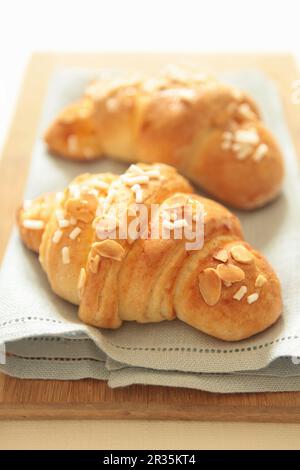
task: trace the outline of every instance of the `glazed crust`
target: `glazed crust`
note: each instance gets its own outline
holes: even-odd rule
[[[236,89],[218,82],[215,78],[188,74],[182,71],[178,71],[154,79],[100,80],[89,87],[82,99],[63,110],[50,126],[45,135],[45,140],[51,152],[66,158],[86,161],[108,156],[126,161],[161,162],[175,166],[180,172],[215,198],[232,206],[244,209],[252,209],[263,205],[275,198],[281,190],[284,171],[282,154],[273,136],[262,122],[256,105],[248,95]]]
[[[218,203],[194,194],[189,183],[171,167],[161,164],[152,165],[141,164],[131,166],[124,175],[100,174],[95,175],[85,174],[77,178],[61,193],[38,198],[19,210],[18,217],[21,238],[30,249],[39,252],[40,261],[54,292],[63,298],[79,306],[79,315],[82,321],[94,326],[105,328],[119,328],[124,321],[136,321],[140,323],[155,322],[177,318],[203,332],[226,341],[236,341],[253,335],[272,325],[280,315],[282,310],[280,284],[275,273],[264,257],[244,241],[239,221],[231,212]],[[204,245],[188,251],[185,232],[180,240],[172,230],[168,239],[160,235],[156,238],[142,237],[137,238],[121,237],[119,232],[110,240],[102,240],[99,234],[103,221],[107,222],[111,209],[122,203],[130,216],[131,205],[137,202],[132,178],[141,178],[144,182],[139,185],[143,195],[143,202],[147,210],[155,203],[161,216],[171,209],[188,204],[193,209],[201,206],[204,219]],[[152,226],[149,220],[143,233],[149,233]],[[160,228],[164,223],[164,219],[159,218]]]

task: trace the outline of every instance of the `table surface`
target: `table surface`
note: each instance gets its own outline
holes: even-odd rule
[[[13,112],[26,63],[33,50],[80,51],[101,51],[105,50],[140,51],[230,51],[234,52],[257,51],[291,51],[300,59],[299,46],[299,16],[296,11],[297,2],[293,0],[281,0],[272,3],[272,14],[270,18],[270,2],[252,1],[245,20],[245,3],[238,0],[229,0],[225,2],[214,0],[205,3],[194,0],[188,0],[153,1],[145,11],[145,3],[138,0],[111,0],[104,5],[97,0],[86,0],[82,2],[72,2],[71,9],[69,0],[59,0],[59,15],[57,8],[53,8],[53,0],[19,2],[19,0],[10,0],[2,10],[0,17],[0,53],[1,63],[0,90],[0,153]],[[167,448],[184,448],[193,447],[206,449],[255,448],[299,448],[300,425],[284,424],[213,423],[179,422],[137,422],[131,421],[113,422],[104,420],[99,422],[71,421],[28,421],[24,422],[0,421],[0,449],[35,448]],[[166,19],[171,12],[172,18],[166,30]],[[71,10],[73,20],[65,24]],[[91,15],[91,11],[99,13]]]

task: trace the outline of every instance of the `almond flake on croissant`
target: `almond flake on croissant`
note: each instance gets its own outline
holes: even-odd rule
[[[171,167],[163,164],[134,164],[121,176],[110,174],[85,174],[78,177],[61,193],[46,195],[25,204],[18,212],[17,217],[21,238],[29,248],[39,253],[40,261],[54,292],[63,298],[79,306],[79,315],[82,321],[94,326],[106,328],[119,328],[124,321],[136,321],[141,323],[156,322],[177,318],[203,332],[221,339],[230,341],[241,340],[262,331],[274,323],[281,314],[282,308],[280,285],[278,278],[264,257],[244,241],[239,221],[232,213],[218,203],[192,193],[192,189],[188,182]],[[109,234],[113,229],[112,211],[118,204],[122,203],[132,221],[135,214],[130,205],[137,203],[137,193],[147,208],[156,203],[161,217],[159,226],[170,231],[170,237],[146,238],[102,238],[104,231]],[[176,239],[175,229],[186,227],[187,221],[177,216],[178,211],[184,204],[192,208],[192,224],[195,224],[194,210],[201,204],[204,208],[204,246],[200,249],[186,250],[186,238]],[[171,209],[175,211],[164,228],[165,215]],[[153,228],[150,219],[143,234]]]
[[[153,163],[160,162],[175,166],[181,173],[220,201],[242,209],[252,209],[264,205],[277,196],[281,189],[284,171],[282,154],[274,138],[261,121],[256,104],[248,95],[232,87],[222,84],[213,78],[198,74],[190,74],[173,68],[168,74],[155,78],[103,79],[91,84],[82,98],[62,111],[46,132],[45,139],[50,151],[67,158],[86,161],[107,156],[121,160]]]

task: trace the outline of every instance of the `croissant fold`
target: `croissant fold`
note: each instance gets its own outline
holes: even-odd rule
[[[21,238],[27,247],[39,254],[39,259],[54,292],[61,297],[79,306],[79,317],[88,324],[104,328],[118,328],[125,321],[144,323],[178,319],[205,333],[224,340],[239,340],[258,333],[273,324],[281,314],[282,308],[280,285],[276,274],[263,256],[244,241],[239,221],[231,212],[219,204],[193,193],[190,184],[171,167],[163,164],[139,164],[130,166],[125,175],[103,174],[84,174],[78,177],[61,193],[48,194],[24,203],[17,216]],[[111,215],[120,204],[131,221],[135,220],[137,210],[142,206],[148,210],[155,206],[158,214],[158,236],[151,238],[153,220],[149,219],[138,237],[133,236],[121,237],[119,230],[114,237],[103,237],[103,233],[111,234]],[[204,238],[203,247],[187,250],[187,237],[183,228],[195,227],[198,219],[194,216],[200,206],[203,220]],[[188,223],[179,212],[184,206],[189,208],[191,217]],[[116,226],[121,226],[121,219],[116,216]],[[182,237],[175,235],[181,227]],[[200,229],[195,231],[195,238],[199,235]],[[168,237],[163,236],[164,230],[168,231]]]
[[[46,132],[45,139],[50,151],[66,158],[87,161],[107,156],[127,161],[152,163],[159,162],[174,165],[180,172],[215,198],[232,206],[244,209],[251,209],[262,206],[277,196],[281,189],[284,170],[281,152],[274,138],[261,120],[257,106],[247,94],[202,74],[189,74],[182,70],[174,68],[164,75],[154,78],[102,79],[90,85],[81,99],[61,112]]]

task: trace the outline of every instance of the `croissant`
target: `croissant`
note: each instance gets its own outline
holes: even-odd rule
[[[244,241],[239,221],[236,216],[219,204],[193,193],[190,184],[171,167],[163,164],[149,165],[133,165],[121,176],[110,174],[84,174],[79,176],[62,192],[42,196],[34,200],[25,202],[18,212],[17,217],[21,237],[27,247],[39,253],[39,259],[54,292],[61,297],[79,306],[79,316],[83,322],[97,327],[108,328],[119,328],[124,321],[135,321],[141,323],[178,319],[205,333],[224,340],[241,340],[265,329],[276,321],[282,310],[280,284],[276,275],[264,257]],[[111,238],[102,233],[110,234],[111,214],[119,203],[132,223],[137,219],[136,210],[142,206],[149,210],[156,206],[158,217],[158,237],[152,237],[153,219],[149,219],[138,236],[121,236],[120,231]],[[188,221],[178,214],[184,205],[190,209],[190,223],[193,227],[199,220],[195,216],[200,206],[203,222],[204,240],[200,248],[187,249],[187,236],[181,232],[181,237],[174,235],[179,228],[186,227]],[[118,228],[122,219],[116,213],[116,219]],[[169,237],[163,234],[167,227]],[[194,233],[198,236],[201,226]]]
[[[62,111],[50,126],[45,135],[45,140],[51,152],[67,158],[86,161],[108,156],[127,161],[152,163],[157,162],[173,165],[185,176],[215,198],[234,207],[245,209],[252,209],[264,205],[277,196],[281,189],[284,171],[282,154],[274,138],[261,121],[257,106],[249,96],[235,88],[219,83],[216,79],[198,74],[188,74],[181,70],[174,69],[161,77],[144,79],[137,78],[125,79],[103,79],[91,84],[82,98]]]

